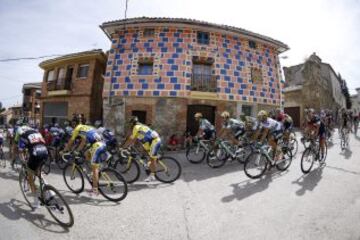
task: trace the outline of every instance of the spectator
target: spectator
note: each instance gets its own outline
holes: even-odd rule
[[[167,145],[168,146],[168,150],[172,151],[176,151],[178,148],[179,147],[178,140],[176,137],[176,134],[172,134],[170,138]]]

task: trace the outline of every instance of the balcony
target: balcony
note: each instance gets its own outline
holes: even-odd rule
[[[217,76],[212,75],[200,74],[193,74],[192,76],[191,87],[191,91],[207,92],[216,93],[217,91]]]
[[[47,84],[48,97],[49,96],[62,95],[66,95],[70,94],[71,86],[71,80],[67,79],[57,79],[59,80],[49,81]]]

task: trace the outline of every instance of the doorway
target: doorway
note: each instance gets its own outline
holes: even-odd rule
[[[193,137],[197,132],[199,127],[198,121],[197,123],[194,118],[195,113],[199,112],[203,114],[203,117],[210,121],[215,127],[215,119],[216,107],[212,106],[204,105],[188,105],[187,114],[187,132],[190,132]]]

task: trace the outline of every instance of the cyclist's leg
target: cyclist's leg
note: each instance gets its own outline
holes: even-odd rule
[[[161,144],[161,140],[160,138],[156,138],[151,142],[149,154],[150,156],[150,172],[154,174],[156,170],[156,162],[158,158],[158,153],[160,149]]]
[[[89,150],[91,162],[92,174],[92,183],[93,181],[92,187],[92,191],[96,194],[98,194],[99,171],[100,164],[102,160],[101,155],[102,154],[106,152],[106,144],[100,141],[92,144],[91,148]]]

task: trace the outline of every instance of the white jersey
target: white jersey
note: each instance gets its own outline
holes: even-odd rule
[[[282,124],[279,122],[271,118],[266,118],[268,119],[265,122],[261,122],[260,125],[261,128],[269,129],[271,131],[269,132],[280,131],[282,128]]]

